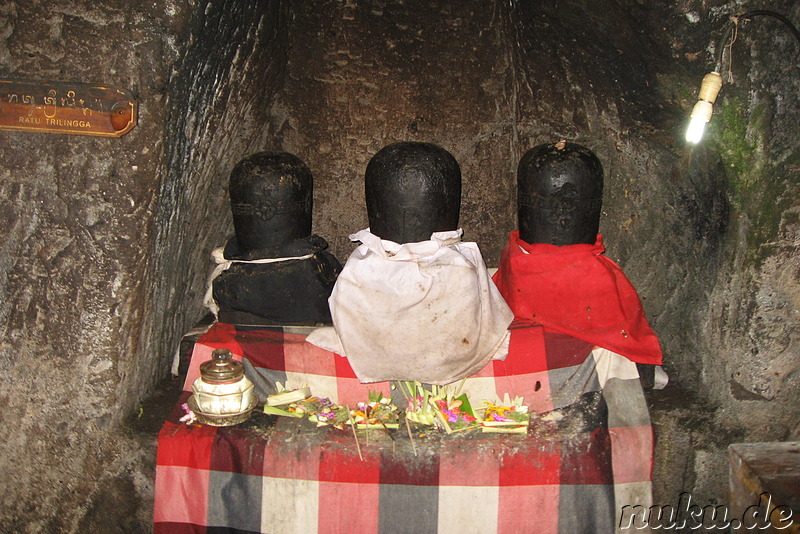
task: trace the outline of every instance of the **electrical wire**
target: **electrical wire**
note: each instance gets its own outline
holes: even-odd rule
[[[731,33],[732,29],[737,27],[739,21],[745,20],[750,20],[755,16],[769,16],[781,21],[790,29],[800,43],[800,32],[788,18],[781,14],[770,10],[753,10],[740,15],[731,17],[732,24],[727,27],[720,42],[719,53],[715,71],[720,73],[723,59],[723,55],[726,45]],[[730,58],[730,49],[729,56]]]

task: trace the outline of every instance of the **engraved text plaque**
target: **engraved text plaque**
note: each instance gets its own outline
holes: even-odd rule
[[[43,82],[0,80],[0,129],[5,129],[109,137],[122,137],[136,125],[137,115],[137,103],[128,91],[116,88],[82,83],[60,82]]]

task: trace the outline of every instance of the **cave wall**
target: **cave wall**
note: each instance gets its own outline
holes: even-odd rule
[[[186,10],[178,5],[168,9],[164,3],[76,2],[9,2],[0,4],[0,74],[3,78],[88,82],[117,86],[130,90],[140,102],[140,124],[124,138],[113,139],[0,130],[0,343],[0,367],[6,379],[0,395],[0,530],[7,532],[70,532],[106,472],[120,467],[133,452],[119,430],[121,420],[134,409],[152,374],[138,340],[147,315],[153,313],[148,280],[143,275],[149,265],[156,228],[153,214],[157,204],[158,170],[163,151],[166,87],[170,67],[179,54],[177,39]],[[140,476],[135,483],[148,484]]]
[[[788,27],[772,17],[758,16],[743,24],[728,60],[723,61],[724,86],[710,130],[708,150],[718,154],[731,205],[730,224],[707,301],[695,311],[695,319],[702,329],[697,351],[702,371],[701,393],[718,407],[711,424],[717,433],[740,442],[800,440],[800,185],[800,44]],[[720,473],[712,461],[714,445],[725,447],[724,443],[712,443],[696,457],[692,469],[698,489],[710,495],[728,473]],[[797,26],[800,22],[800,5],[789,1],[772,3],[766,7],[788,17]]]
[[[315,176],[314,227],[343,262],[354,246],[346,236],[367,225],[362,176],[370,157],[388,143],[403,140],[430,141],[447,148],[461,164],[464,181],[461,222],[467,239],[477,241],[489,265],[495,265],[509,231],[515,229],[515,170],[520,156],[535,144],[565,138],[590,146],[604,162],[606,190],[601,226],[609,256],[620,263],[641,293],[647,313],[662,342],[677,401],[650,395],[657,432],[656,498],[672,503],[683,490],[700,500],[727,501],[727,444],[734,441],[798,439],[798,340],[800,212],[798,189],[798,88],[796,40],[775,20],[750,22],[734,47],[734,83],[725,83],[706,142],[690,150],[682,134],[702,76],[711,67],[727,15],[743,11],[741,2],[688,0],[672,3],[571,1],[551,3],[513,1],[413,2],[330,0],[307,2],[225,0],[132,2],[3,2],[0,6],[0,77],[99,82],[131,89],[141,105],[139,126],[119,140],[0,130],[0,366],[9,380],[0,397],[0,469],[3,491],[0,525],[15,532],[102,531],[112,517],[119,532],[146,529],[151,513],[153,441],[133,435],[125,422],[166,375],[177,341],[203,314],[202,301],[211,250],[232,234],[226,189],[228,172],[239,159],[257,150],[287,150],[305,159]],[[800,7],[787,0],[770,6],[800,22]]]
[[[315,175],[314,230],[330,241],[331,249],[343,262],[354,247],[347,236],[368,226],[364,194],[364,172],[371,157],[384,146],[397,141],[420,141],[436,143],[452,153],[461,166],[463,186],[460,225],[464,228],[465,239],[478,242],[489,264],[496,264],[508,230],[512,214],[514,160],[509,157],[514,143],[511,95],[510,50],[505,46],[499,4],[476,0],[456,3],[445,1],[428,2],[423,9],[415,2],[346,2],[327,0],[293,3],[287,80],[273,110],[273,117],[283,121],[274,127],[281,135],[281,147],[303,158]]]
[[[139,103],[139,125],[120,140],[0,130],[0,335],[0,365],[9,380],[0,395],[1,532],[145,532],[152,519],[154,438],[132,433],[129,418],[141,416],[140,403],[165,379],[179,338],[204,314],[201,303],[212,248],[221,244],[230,231],[226,190],[228,169],[244,154],[265,143],[269,97],[280,84],[285,60],[285,5],[278,2],[98,2],[4,2],[0,7],[0,77],[12,79],[95,82],[129,89]]]

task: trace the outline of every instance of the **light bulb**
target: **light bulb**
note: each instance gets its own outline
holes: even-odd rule
[[[712,115],[713,109],[712,103],[701,99],[695,105],[692,111],[690,123],[686,133],[686,141],[692,143],[698,143],[702,138],[706,124],[709,122]]]
[[[686,141],[692,143],[698,143],[702,138],[706,123],[710,121],[713,111],[713,105],[722,86],[722,79],[718,72],[711,72],[705,76],[702,82],[698,97],[698,101],[693,108],[691,115],[691,121],[686,133]]]
[[[692,117],[686,133],[686,141],[693,144],[699,143],[702,138],[705,129],[706,121],[699,117]]]

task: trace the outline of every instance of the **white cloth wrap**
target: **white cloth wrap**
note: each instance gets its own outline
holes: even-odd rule
[[[460,241],[462,230],[434,233],[429,241],[401,244],[381,239],[365,229],[349,237],[362,243],[351,255],[338,278],[329,301],[334,327],[315,330],[307,339],[310,343],[346,356],[361,383],[391,380],[417,380],[427,383],[444,385],[476,373],[493,358],[504,359],[507,354],[507,328],[514,316],[491,280],[476,243]]]

